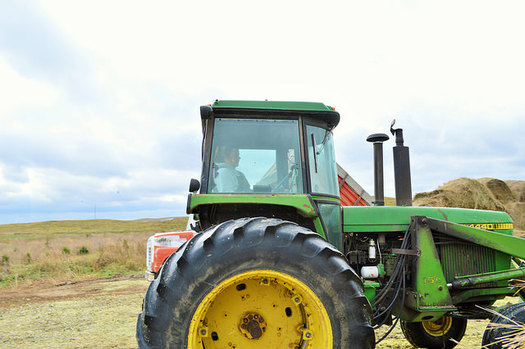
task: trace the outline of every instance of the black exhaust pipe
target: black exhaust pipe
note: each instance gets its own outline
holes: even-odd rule
[[[373,143],[374,151],[374,206],[384,206],[384,191],[383,158],[383,142],[389,139],[388,135],[381,133],[376,133],[378,134],[373,134],[367,137],[367,141]]]
[[[396,139],[396,145],[393,149],[394,170],[395,180],[396,204],[398,206],[412,206],[412,199],[411,178],[409,154],[409,147],[404,146],[403,131],[401,128],[395,129],[393,127],[395,123],[395,118],[391,125],[390,130]]]

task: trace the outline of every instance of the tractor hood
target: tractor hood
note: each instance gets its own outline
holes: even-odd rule
[[[343,228],[344,232],[373,232],[404,231],[408,228],[412,216],[425,216],[437,219],[470,226],[487,230],[494,230],[511,235],[513,230],[513,221],[507,213],[503,212],[456,208],[416,207],[381,207],[377,206],[375,207],[343,207]]]

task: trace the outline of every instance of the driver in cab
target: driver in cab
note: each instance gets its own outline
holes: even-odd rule
[[[215,182],[217,186],[217,192],[228,193],[245,193],[250,192],[250,185],[244,174],[236,169],[238,167],[240,158],[238,148],[234,148],[230,146],[222,146],[217,149],[217,154],[216,159],[218,166],[216,174]]]

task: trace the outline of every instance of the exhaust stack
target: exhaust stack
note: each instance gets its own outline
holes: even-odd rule
[[[397,206],[412,206],[411,174],[410,170],[409,151],[408,147],[404,146],[403,131],[401,128],[395,129],[393,127],[395,123],[395,118],[391,124],[390,130],[392,134],[396,139],[396,145],[393,149],[394,171],[395,181],[396,203]]]
[[[388,135],[381,133],[376,133],[378,134],[373,134],[367,137],[367,141],[373,143],[374,151],[374,206],[384,206],[384,187],[383,154],[383,142],[389,139]]]

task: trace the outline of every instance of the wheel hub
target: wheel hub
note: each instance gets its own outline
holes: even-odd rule
[[[259,339],[263,334],[266,329],[266,324],[262,316],[256,313],[247,313],[242,319],[240,325],[240,330],[247,338],[252,339]]]
[[[246,348],[332,348],[333,337],[327,312],[317,295],[307,286],[299,280],[287,274],[271,270],[254,270],[240,273],[221,282],[202,300],[193,317],[188,336],[188,349]]]
[[[423,327],[427,333],[433,336],[439,337],[445,334],[451,329],[452,323],[452,318],[448,316],[443,316],[442,318],[438,320],[433,322],[427,321],[423,321],[422,324]]]

